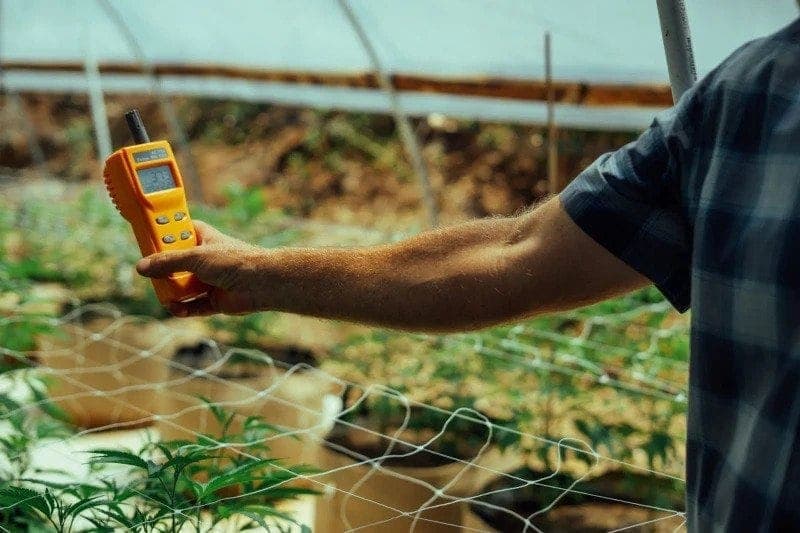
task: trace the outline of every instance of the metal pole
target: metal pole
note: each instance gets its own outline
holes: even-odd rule
[[[84,68],[87,80],[88,91],[90,99],[90,107],[97,147],[98,158],[102,161],[112,153],[112,143],[104,99],[99,69],[96,58],[91,25],[88,21],[84,20]]]
[[[97,0],[112,22],[120,31],[132,51],[152,82],[152,89],[159,103],[161,110],[164,115],[171,134],[184,159],[182,167],[183,173],[190,187],[186,190],[191,199],[202,201],[204,197],[202,186],[186,132],[182,126],[172,103],[164,94],[161,85],[161,81],[152,64],[145,54],[138,40],[127,24],[124,18],[114,5],[108,0]]]
[[[398,98],[396,89],[382,66],[378,56],[363,28],[346,0],[338,0],[339,5],[352,27],[368,56],[381,88],[385,92],[389,99],[391,111],[401,139],[414,169],[420,181],[422,192],[430,226],[435,228],[438,224],[439,214],[429,177],[418,140],[414,132],[409,119],[403,111]]]
[[[697,76],[687,14],[683,0],[656,0],[663,41],[669,74],[672,93],[674,102],[678,101],[683,94],[695,83]]]
[[[547,159],[550,194],[558,194],[562,188],[559,177],[558,166],[558,162],[557,129],[555,121],[554,104],[554,89],[552,79],[552,59],[551,36],[550,31],[544,33],[545,76],[547,103],[547,124],[548,130]]]

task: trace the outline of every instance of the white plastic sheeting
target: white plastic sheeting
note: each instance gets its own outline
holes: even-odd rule
[[[549,30],[553,37],[553,73],[556,80],[596,83],[666,84],[668,78],[654,0],[349,0],[388,72],[443,77],[489,77],[543,79],[543,32]],[[147,62],[154,64],[222,65],[253,69],[350,74],[371,71],[368,58],[335,0],[111,0],[140,46]],[[1,0],[0,62],[81,63],[90,52],[99,63],[140,64],[140,60],[97,0]],[[795,0],[686,0],[699,74],[703,75],[742,43],[780,28],[798,15]],[[387,99],[376,90],[313,86],[196,76],[165,76],[159,85],[164,92],[369,111],[387,111]],[[454,96],[403,93],[400,100],[405,111],[412,114],[440,113],[482,119],[541,123],[546,115],[543,103]],[[558,105],[555,114],[561,125],[598,128],[639,128],[650,122],[654,109],[610,108]],[[11,90],[85,91],[88,83],[82,73],[9,71],[4,73],[3,82]],[[103,91],[151,91],[154,85],[142,75],[102,74]]]

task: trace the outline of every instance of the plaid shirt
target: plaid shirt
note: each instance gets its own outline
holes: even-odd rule
[[[687,448],[687,523],[690,531],[800,531],[800,18],[777,33],[744,45],[682,97],[676,106],[658,117],[638,140],[613,153],[603,155],[562,192],[561,200],[570,217],[591,237],[635,269],[649,278],[680,312],[692,306],[692,327]]]

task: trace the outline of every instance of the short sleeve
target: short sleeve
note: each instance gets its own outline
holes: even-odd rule
[[[569,216],[586,234],[634,269],[651,280],[676,309],[682,312],[688,309],[690,302],[691,240],[689,225],[682,204],[681,181],[686,174],[694,133],[702,117],[694,115],[702,113],[697,86],[685,94],[677,105],[657,116],[650,127],[635,141],[614,152],[603,155],[566,187],[559,197]]]

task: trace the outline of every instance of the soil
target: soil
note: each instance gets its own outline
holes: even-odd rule
[[[390,467],[426,468],[443,466],[454,462],[443,454],[433,447],[431,451],[426,449],[418,450],[405,442],[416,442],[413,435],[401,434],[396,437],[403,442],[395,441],[393,445],[391,440],[383,435],[379,436],[360,428],[370,428],[371,421],[363,419],[356,419],[353,423],[356,427],[336,423],[326,439],[326,445],[331,451],[345,455],[359,461],[363,460],[363,456],[373,459],[378,459],[388,454],[393,455],[408,455],[404,457],[389,457],[380,462],[383,466]],[[393,434],[389,431],[381,433]],[[474,457],[474,453],[467,457]]]
[[[233,182],[262,188],[269,205],[299,216],[381,229],[408,229],[426,225],[418,181],[411,170],[390,116],[332,112],[203,99],[178,98],[174,101],[191,143],[191,150],[205,200],[211,203],[224,202],[224,189]],[[435,115],[414,121],[444,223],[491,215],[509,215],[545,197],[547,190],[546,137],[544,128],[458,121]],[[33,175],[50,174],[68,181],[100,180],[100,163],[95,153],[93,132],[87,98],[81,95],[22,94],[22,114],[0,97],[0,170],[23,179]],[[559,135],[559,172],[564,176],[574,176],[602,153],[620,146],[633,137],[628,133],[562,131]],[[130,143],[123,115],[128,108],[139,107],[153,139],[172,138],[157,103],[147,96],[106,96],[108,118],[114,147]],[[30,122],[46,160],[36,169],[24,120]],[[190,167],[183,153],[178,156],[186,176]]]
[[[207,340],[202,340],[196,343],[179,347],[172,358],[179,363],[188,367],[197,369],[209,367],[222,354],[228,349],[224,346],[215,344]],[[255,349],[264,353],[268,353],[271,358],[288,366],[300,365],[306,365],[310,367],[317,367],[319,363],[318,358],[311,350],[296,346],[275,343],[268,346],[263,345],[246,347],[240,346],[236,348]],[[264,364],[254,361],[242,361],[240,362],[232,362],[223,369],[215,373],[217,377],[225,379],[239,379],[257,377],[263,373]],[[299,366],[298,371],[302,372],[304,368]]]
[[[683,496],[670,479],[629,472],[612,471],[592,479],[579,482],[572,489],[579,492],[569,492],[561,497],[550,512],[534,518],[533,523],[544,531],[575,532],[599,532],[669,516],[669,513],[635,505],[659,507],[679,511],[683,509]],[[487,524],[498,531],[519,531],[523,526],[519,519],[505,512],[479,504],[483,502],[515,512],[525,518],[545,508],[562,495],[563,491],[571,486],[575,479],[565,474],[554,475],[525,468],[511,473],[514,477],[526,480],[541,480],[545,486],[532,484],[520,487],[524,482],[508,477],[499,478],[480,489],[480,493],[488,495],[478,498],[471,506],[471,511]],[[637,527],[634,531],[672,531],[681,521],[675,518],[666,518],[650,525]],[[616,503],[610,500],[622,500],[630,504]],[[601,494],[604,498],[593,497],[587,494]]]

